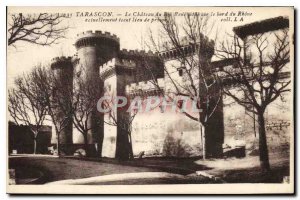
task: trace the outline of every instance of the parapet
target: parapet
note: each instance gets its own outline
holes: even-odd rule
[[[134,57],[138,58],[153,57],[157,57],[159,56],[155,53],[154,53],[151,51],[145,52],[147,51],[141,50],[133,50],[123,49],[119,51],[119,57],[124,58],[132,58]]]
[[[68,56],[70,57],[60,56],[62,57],[56,57],[51,60],[51,69],[56,69],[69,66],[73,66],[72,57]]]
[[[82,47],[80,46],[85,46],[85,45],[90,43],[87,41],[80,43],[80,41],[87,39],[94,39],[92,38],[101,39],[105,39],[110,40],[118,44],[119,46],[120,41],[119,37],[118,37],[114,34],[112,34],[108,32],[96,31],[94,32],[90,30],[88,31],[77,34],[77,38],[75,44],[77,48]],[[90,44],[95,44],[95,41],[91,41]]]
[[[153,81],[142,81],[137,83],[133,83],[126,85],[126,93],[129,94],[135,93],[141,91],[145,92],[148,91],[152,91],[161,89],[162,91],[164,88],[165,80],[163,78],[159,78],[155,84]]]
[[[94,31],[94,32],[91,30],[77,34],[77,37],[78,39],[88,37],[98,37],[111,39],[116,41],[118,42],[121,40],[114,34],[109,33],[111,32]]]
[[[182,39],[181,44],[181,46],[177,48],[171,48],[164,51],[162,51],[158,53],[159,57],[165,60],[171,60],[179,58],[183,56],[191,56],[196,54],[198,48],[198,51],[200,47],[200,53],[202,58],[209,59],[213,55],[214,51],[215,42],[202,34],[200,34],[200,39],[196,41],[198,42],[189,41],[186,37]]]
[[[129,59],[125,59],[113,58],[99,67],[99,73],[100,77],[105,79],[106,75],[111,71],[114,71],[115,73],[116,68],[121,69],[130,70],[134,70],[136,68],[136,64],[133,60]]]

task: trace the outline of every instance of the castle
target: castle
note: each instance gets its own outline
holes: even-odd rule
[[[62,77],[73,77],[77,69],[84,68],[87,81],[100,80],[104,83],[98,89],[103,91],[109,91],[119,96],[155,96],[159,95],[161,91],[166,91],[170,90],[172,86],[168,82],[166,74],[164,72],[164,67],[174,63],[178,65],[178,71],[173,74],[181,78],[180,63],[174,62],[179,54],[177,49],[157,53],[124,49],[120,50],[120,41],[117,36],[107,32],[95,31],[96,32],[88,31],[77,35],[75,46],[78,53],[72,57],[62,57],[53,59],[51,66]],[[177,152],[170,152],[171,156],[179,156],[200,155],[202,150],[199,146],[201,140],[199,128],[199,124],[191,123],[183,114],[164,113],[157,109],[147,115],[143,114],[138,114],[134,120],[135,121],[132,125],[132,142],[124,130],[117,126],[110,126],[104,122],[107,116],[101,116],[97,115],[96,110],[89,121],[91,128],[89,132],[88,141],[90,150],[95,152],[100,151],[102,156],[107,157],[120,157],[129,152],[118,152],[119,147],[130,142],[133,144],[133,150],[135,155],[142,151],[149,151],[153,155],[161,155],[168,137],[172,135],[176,138],[180,138],[180,144],[190,150],[188,154],[181,154]],[[223,154],[224,130],[223,102],[221,100],[217,108],[208,124],[207,129],[210,134],[206,134],[206,151],[210,157],[219,157]],[[59,136],[59,142],[67,155],[73,152],[68,152],[67,147],[72,145],[73,129],[71,120],[69,124]],[[210,61],[214,51],[214,42],[205,37],[201,40],[205,46],[203,54],[203,59]],[[183,41],[182,48],[186,55],[192,55],[194,52],[193,46],[187,41]],[[229,60],[213,62],[216,69],[220,69],[224,66],[232,64]],[[237,33],[245,37],[248,27],[236,29]],[[124,119],[125,112],[119,111],[116,118]],[[73,83],[73,78],[68,78],[65,84],[72,87]],[[159,88],[153,86],[152,82],[153,78],[157,80]],[[155,72],[155,78],[149,71]],[[100,125],[96,122],[101,121]],[[125,148],[125,151],[131,150]]]
[[[73,57],[62,57],[53,59],[51,66],[53,70],[58,71],[62,79],[66,79],[66,85],[73,85],[72,78],[67,79],[63,77],[73,76],[76,70],[84,67],[86,78],[92,81],[98,79],[103,80],[103,87],[98,89],[104,91],[110,91],[119,96],[128,96],[132,97],[141,95],[146,96],[154,96],[159,95],[159,92],[168,90],[171,86],[165,82],[164,65],[174,60],[179,52],[175,49],[168,52],[162,52],[158,54],[143,51],[120,49],[120,45],[118,37],[107,32],[95,31],[96,32],[88,31],[77,35],[79,36],[75,43],[77,54]],[[92,148],[102,146],[102,156],[114,157],[119,154],[116,150],[116,146],[128,141],[127,137],[118,126],[112,127],[102,122],[102,125],[96,125],[95,120],[100,117],[95,113],[89,121],[92,128],[89,134],[89,143]],[[217,155],[221,153],[224,135],[222,113],[222,109],[218,109],[219,113],[209,127],[215,133],[207,136],[207,140],[212,147],[211,154]],[[72,145],[72,126],[71,122],[60,135],[59,142],[64,146]],[[160,120],[165,120],[166,124],[162,125],[159,129],[167,133],[169,124],[168,119],[174,118],[174,113],[163,113]],[[160,86],[160,91],[151,83],[152,75],[148,71],[155,72],[155,76]],[[184,51],[187,55],[193,54],[193,48],[188,44],[183,47]],[[210,41],[206,38],[208,46],[207,51],[213,52],[213,41]],[[199,128],[193,135],[197,137],[197,143],[200,143],[200,139]],[[175,113],[177,121],[185,117]],[[132,128],[133,132],[138,130],[135,122]],[[217,130],[215,124],[221,124],[221,128]],[[160,132],[153,128],[152,132]],[[148,124],[146,119],[142,124]],[[138,139],[141,133],[136,133]],[[122,113],[118,112],[117,119]],[[103,121],[106,116],[103,116],[101,120]],[[153,121],[152,125],[158,123]],[[136,118],[140,118],[138,114]],[[64,148],[66,152],[68,148]]]

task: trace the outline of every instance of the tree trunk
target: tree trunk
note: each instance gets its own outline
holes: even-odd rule
[[[206,147],[205,143],[206,145],[205,136],[205,127],[202,125],[200,125],[201,138],[202,142],[202,150],[203,160],[207,159],[206,158]]]
[[[256,125],[255,120],[256,122],[255,113],[253,113],[253,128],[255,139],[257,137],[256,134]]]
[[[223,103],[222,99],[219,100],[218,105],[217,105],[216,104],[218,100],[214,97],[209,100],[211,101],[210,102],[211,108],[208,108],[206,104],[202,106],[203,110],[199,115],[200,120],[199,121],[202,126],[201,135],[202,133],[203,154],[204,154],[203,158],[205,159],[212,158],[221,158],[223,155],[223,148],[222,146],[224,142],[224,126],[223,107]],[[208,117],[208,114],[211,113],[213,108],[215,108],[215,109],[212,115],[213,116]],[[202,104],[206,103],[206,99],[203,99],[204,103]]]
[[[128,134],[129,138],[129,159],[133,159],[134,158],[133,154],[132,139],[130,131]]]
[[[33,131],[32,129],[32,131],[34,135],[34,139],[33,137],[34,141],[34,145],[33,154],[36,154],[37,144],[37,136],[38,132],[37,131]]]
[[[37,147],[36,137],[34,137],[34,149],[33,154],[36,154],[36,145]]]
[[[130,156],[129,157],[130,151],[129,145],[130,146],[129,142],[129,138],[126,130],[125,132],[122,128],[118,127],[117,126],[118,130],[117,133],[116,150],[116,158],[120,160],[129,160]]]
[[[84,146],[87,158],[89,155],[88,140],[88,133],[87,132],[83,134],[84,140]]]
[[[60,135],[57,130],[57,153],[59,158],[60,156],[60,137],[59,139]]]
[[[267,142],[266,135],[265,126],[265,122],[263,114],[263,112],[258,114],[259,132],[259,149],[260,161],[261,169],[265,172],[270,171],[269,157],[268,152]]]
[[[103,130],[100,134],[98,142],[98,146],[96,147],[98,147],[97,151],[98,157],[102,157],[102,153],[103,145],[104,135]]]

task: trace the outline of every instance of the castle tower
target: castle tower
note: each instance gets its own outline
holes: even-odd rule
[[[119,38],[115,35],[113,35],[107,32],[95,31],[96,32],[88,31],[81,34],[77,34],[78,38],[75,43],[76,48],[78,53],[79,62],[77,66],[80,68],[84,75],[87,82],[99,80],[99,66],[116,56],[119,50]],[[89,127],[92,127],[88,134],[88,144],[95,144],[96,152],[92,150],[91,148],[91,152],[95,152],[95,156],[101,156],[103,136],[104,135],[103,124],[103,116],[97,111],[95,105],[95,109],[89,121]],[[99,86],[99,90],[103,91],[103,86]],[[93,145],[89,145],[93,148]],[[90,153],[91,156],[94,153]]]
[[[128,101],[132,100],[127,92],[128,86],[131,84],[135,84],[139,82],[142,84],[147,81],[152,79],[145,66],[160,69],[160,73],[157,74],[157,78],[163,78],[163,66],[158,57],[151,52],[124,49],[118,52],[118,56],[100,66],[100,76],[104,83],[104,89],[105,93],[113,96],[119,96],[126,97]],[[105,133],[105,137],[103,147],[103,155],[110,157],[114,157],[121,160],[126,160],[133,156],[132,141],[131,132],[132,134],[132,113],[127,112],[127,108],[126,106],[122,108],[113,110],[117,123],[114,127],[106,124],[104,125]],[[104,115],[104,120],[110,123],[110,116]]]
[[[80,60],[80,65],[84,68],[87,78],[91,80],[99,76],[99,66],[103,64],[112,58],[115,57],[119,50],[120,45],[119,42],[119,38],[115,35],[113,35],[107,32],[96,31],[93,33],[92,31],[88,31],[81,34],[77,34],[78,38],[75,43],[78,53],[78,57]]]
[[[59,133],[57,140],[59,144],[59,153],[68,155],[72,154],[69,147],[73,144],[73,139],[72,134],[73,132],[71,106],[72,98],[71,93],[72,95],[73,79],[73,65],[71,57],[57,57],[52,60],[51,69],[53,70],[56,77],[54,90],[53,91],[53,95],[54,99],[64,100],[59,104],[65,108],[57,107],[56,112],[56,120],[58,124],[64,124],[60,126],[62,127],[58,127]],[[64,112],[61,110],[65,110]]]
[[[224,133],[223,105],[222,97],[219,99],[219,88],[217,83],[211,86],[209,92],[201,92],[206,90],[204,84],[200,84],[199,87],[200,88],[199,93],[200,102],[202,102],[201,107],[204,111],[200,115],[200,120],[205,126],[205,153],[207,157],[221,157],[223,153]],[[173,69],[174,60],[178,62],[179,77],[173,77],[173,79],[184,80],[179,78],[183,76],[183,72],[178,61],[180,56],[184,51],[184,55],[189,56],[193,56],[199,49],[199,62],[202,67],[202,72],[205,77],[211,77],[212,73],[211,64],[210,64],[212,56],[213,56],[215,43],[211,40],[203,35],[200,35],[200,39],[198,44],[193,45],[187,44],[180,49],[173,49],[160,53],[160,57],[164,59],[166,67],[171,66]],[[206,117],[211,113],[213,113],[210,117]],[[211,80],[207,79],[206,81],[208,82]],[[168,87],[172,88],[172,85]]]
[[[116,126],[112,126],[105,124],[105,138],[110,138],[110,140],[105,140],[104,149],[104,155],[108,157],[114,157],[121,160],[127,160],[132,151],[130,144],[129,130],[130,126],[129,120],[130,114],[125,109],[121,109],[113,108],[113,115],[117,122]],[[100,77],[104,82],[104,86],[105,92],[113,97],[118,96],[126,97],[126,85],[134,80],[132,75],[136,68],[136,64],[133,60],[125,59],[113,58],[112,60],[106,63],[100,67]],[[110,122],[110,116],[106,115],[105,114],[104,119],[106,122]]]

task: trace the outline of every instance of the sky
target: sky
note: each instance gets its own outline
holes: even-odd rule
[[[143,39],[147,38],[147,33],[149,29],[156,31],[159,23],[143,22],[85,22],[86,19],[92,19],[89,17],[82,17],[86,12],[94,14],[95,12],[101,14],[112,12],[112,16],[107,18],[113,18],[118,17],[124,19],[132,18],[132,16],[125,16],[131,14],[140,15],[137,17],[143,20],[147,17],[141,15],[148,15],[152,13],[168,11],[179,12],[196,12],[214,14],[211,18],[215,23],[214,35],[218,32],[218,40],[223,39],[227,33],[232,34],[232,28],[241,25],[264,19],[290,14],[289,9],[275,8],[241,8],[233,7],[229,8],[223,7],[215,7],[211,8],[207,7],[195,7],[191,8],[187,7],[178,8],[174,7],[165,7],[161,8],[157,7],[116,7],[114,8],[106,7],[32,7],[20,8],[22,7],[8,7],[8,15],[12,13],[23,13],[31,14],[43,12],[73,14],[70,18],[65,20],[62,25],[68,25],[70,28],[66,34],[64,39],[61,39],[58,44],[50,46],[39,46],[22,42],[16,43],[16,48],[9,46],[7,49],[7,85],[9,89],[13,85],[13,81],[16,76],[28,71],[38,64],[49,64],[53,57],[62,56],[71,56],[75,54],[76,50],[74,44],[78,34],[90,30],[96,30],[107,31],[117,35],[120,39],[120,48],[133,49],[142,49]],[[232,12],[236,13],[240,12],[247,13],[242,22],[235,22],[221,21],[228,17],[224,16],[228,11],[228,16]],[[100,17],[92,17],[96,19]]]

